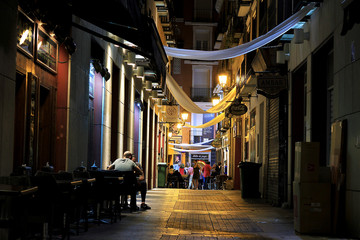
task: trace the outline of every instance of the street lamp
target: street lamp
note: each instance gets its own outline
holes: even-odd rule
[[[188,118],[189,114],[187,112],[183,112],[181,115],[181,117],[184,123],[185,121],[186,123],[186,121]]]
[[[227,82],[227,75],[223,74],[224,75],[219,75],[218,77],[219,79],[219,83],[222,88],[224,88]]]
[[[212,104],[213,106],[217,105],[220,101],[220,97],[216,94],[214,94],[212,98]]]

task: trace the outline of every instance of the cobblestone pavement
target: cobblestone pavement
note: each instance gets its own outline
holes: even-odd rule
[[[156,239],[165,240],[169,239],[180,240],[213,240],[248,239],[330,239],[327,237],[299,235],[294,232],[292,210],[273,207],[259,200],[243,200],[240,195],[240,191],[214,190],[202,190],[170,189],[161,188],[148,191],[147,204],[151,206],[151,210],[135,212],[123,212],[121,221],[111,224],[102,224],[99,226],[91,223],[88,232],[81,232],[79,236],[72,236],[71,239],[80,240],[100,240],[104,239],[109,240],[129,239],[133,240],[144,239]],[[138,204],[140,201],[140,196],[138,196]]]

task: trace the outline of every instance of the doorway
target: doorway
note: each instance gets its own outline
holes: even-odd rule
[[[26,81],[26,75],[18,72],[16,74],[15,98],[15,113],[14,136],[14,145],[13,158],[14,156],[13,167],[14,169],[24,164],[29,164],[25,160],[25,144],[26,134],[25,136],[26,128],[26,88],[27,90]]]
[[[48,163],[52,166],[53,165],[53,158],[52,154],[53,148],[52,141],[52,137],[53,128],[54,124],[52,124],[53,114],[53,107],[51,95],[51,91],[48,87],[40,86],[39,107],[39,117],[38,126],[39,132],[38,137],[39,135],[38,142],[38,150],[37,169],[40,169]]]

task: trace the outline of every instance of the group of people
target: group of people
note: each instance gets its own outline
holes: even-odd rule
[[[197,160],[195,160],[191,167],[188,168],[189,180],[188,189],[209,189],[209,184],[211,180],[211,178],[214,178],[221,173],[221,162],[215,163],[211,167],[209,161],[206,161],[204,166],[202,167]]]
[[[130,208],[132,211],[136,211],[140,209],[145,210],[150,209],[152,208],[145,203],[146,199],[147,187],[144,172],[140,163],[136,161],[136,157],[129,151],[125,151],[127,152],[124,152],[123,158],[116,159],[112,164],[108,166],[108,170],[127,171],[134,171],[137,176],[137,183],[136,188],[133,194],[131,195]],[[137,206],[136,201],[136,192],[137,192],[140,191],[141,195],[141,203],[140,208]],[[123,196],[122,202],[123,208],[128,208],[127,196]]]
[[[184,169],[184,173],[180,173],[179,164],[181,164],[176,162],[170,166],[168,174],[168,181],[171,179],[169,176],[177,176],[178,181],[183,180],[182,176],[186,175],[189,179],[188,184],[188,189],[209,189],[209,184],[212,178],[214,178],[218,175],[220,175],[221,169],[221,162],[215,163],[211,167],[209,161],[205,161],[205,165],[200,164],[197,160],[193,160],[195,161],[190,165],[189,162]]]

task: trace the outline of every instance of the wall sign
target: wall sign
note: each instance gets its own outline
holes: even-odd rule
[[[209,154],[191,154],[191,159],[194,160],[209,160]]]
[[[227,110],[226,117],[233,117],[240,116],[244,114],[248,111],[248,109],[246,105],[241,103],[241,99],[236,99],[230,106]]]
[[[164,122],[168,122],[175,123],[179,121],[179,106],[173,105],[164,105],[162,106],[163,116],[163,120]]]
[[[211,143],[212,146],[216,148],[220,148],[222,145],[222,140],[219,138],[215,138]]]
[[[287,77],[285,76],[279,76],[267,75],[265,76],[258,76],[257,79],[257,85],[258,93],[263,95],[267,97],[271,97],[271,95],[278,95],[282,90],[287,89]]]

